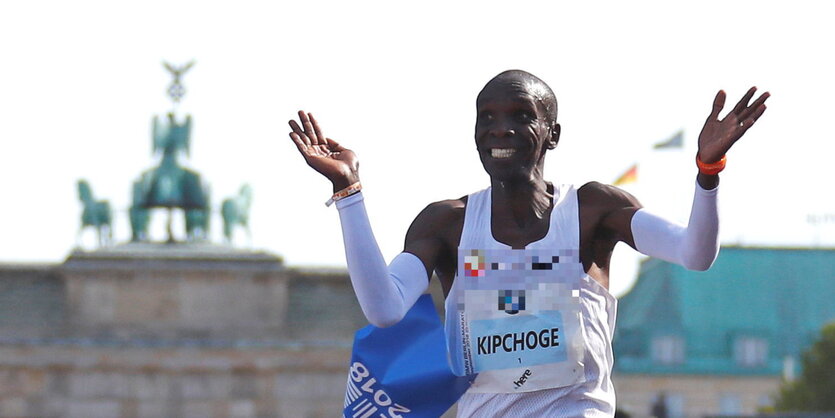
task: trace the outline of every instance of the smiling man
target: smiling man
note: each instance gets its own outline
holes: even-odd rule
[[[726,95],[720,90],[699,138],[696,188],[688,226],[673,224],[643,209],[635,197],[612,186],[592,182],[579,187],[549,183],[543,176],[545,154],[556,147],[560,138],[556,96],[542,80],[526,72],[512,69],[492,78],[478,95],[475,144],[492,187],[463,197],[429,204],[417,217],[406,234],[405,249],[387,266],[375,241],[364,206],[355,154],[324,135],[312,115],[299,111],[300,123],[290,120],[291,137],[308,164],[331,181],[341,221],[350,276],[363,312],[371,323],[384,328],[398,322],[425,290],[433,273],[440,279],[446,298],[446,337],[451,370],[458,375],[477,375],[469,391],[459,400],[458,415],[465,417],[504,416],[613,416],[615,409],[615,396],[610,377],[613,363],[611,343],[616,313],[616,299],[609,294],[609,264],[615,244],[623,241],[642,253],[701,270],[709,268],[718,253],[718,219],[716,200],[719,173],[725,165],[725,153],[765,111],[766,92],[749,105],[756,89],[752,87],[725,118],[719,119]]]

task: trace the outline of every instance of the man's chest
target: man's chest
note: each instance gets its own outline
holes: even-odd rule
[[[549,209],[547,216],[539,222],[526,225],[519,225],[511,220],[493,216],[489,233],[495,241],[509,246],[516,249],[522,249],[532,243],[540,241],[549,235],[549,229],[555,227],[549,220],[551,213]],[[577,215],[579,226],[579,249],[579,260],[583,265],[584,271],[594,270],[598,272],[599,268],[597,263],[601,246],[599,240],[595,238],[599,233],[598,229],[603,213],[593,207],[579,205]],[[462,217],[447,229],[442,237],[444,251],[435,273],[441,281],[445,296],[451,287],[457,273],[457,268],[459,264],[459,249],[465,221]],[[597,280],[605,286],[609,280]],[[564,231],[552,231],[557,234]]]

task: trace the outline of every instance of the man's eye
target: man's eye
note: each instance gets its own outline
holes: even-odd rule
[[[528,112],[524,111],[516,112],[516,116],[517,120],[524,122],[528,122],[533,120],[534,118],[532,114]]]
[[[485,123],[489,122],[493,120],[493,118],[492,114],[486,112],[482,112],[484,113],[479,114],[478,119],[479,123]]]

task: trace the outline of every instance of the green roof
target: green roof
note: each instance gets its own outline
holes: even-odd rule
[[[825,323],[835,320],[835,250],[723,247],[713,267],[705,272],[688,271],[682,267],[655,259],[644,261],[635,287],[620,299],[617,325],[614,339],[615,369],[617,373],[675,374],[776,375],[782,373],[784,357],[790,356],[797,360],[801,352],[811,345]],[[734,356],[736,343],[743,337],[765,341],[765,361],[757,364],[741,365]],[[683,343],[683,358],[663,364],[652,356],[653,339],[665,336],[679,338]]]

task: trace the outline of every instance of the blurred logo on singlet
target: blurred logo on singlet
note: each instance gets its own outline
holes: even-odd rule
[[[520,311],[525,310],[525,290],[500,290],[498,297],[498,310],[501,310],[509,314],[516,314]]]
[[[463,249],[459,248],[459,271],[463,272],[464,277],[484,278],[489,276],[500,277],[518,276],[521,271],[525,274],[549,273],[564,270],[573,263],[579,263],[577,250],[532,249]]]
[[[482,251],[476,250],[469,250],[467,255],[464,256],[464,273],[465,277],[485,277],[486,268],[485,257]]]

